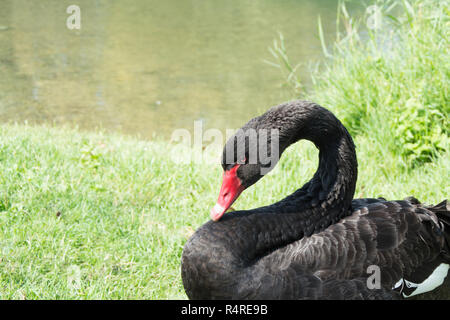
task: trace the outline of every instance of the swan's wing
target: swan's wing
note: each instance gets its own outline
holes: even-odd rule
[[[318,277],[314,275],[305,273],[302,269],[295,265],[291,265],[287,268],[282,270],[263,271],[264,275],[260,277],[256,274],[257,282],[250,283],[246,281],[239,282],[237,294],[237,299],[275,299],[280,300],[291,299],[314,300],[385,300],[400,299],[400,294],[392,290],[384,288],[374,289],[367,286],[367,279],[363,277],[352,279],[331,279],[323,281]],[[252,270],[257,273],[257,269]]]
[[[345,279],[366,278],[373,275],[375,269],[379,267],[381,285],[385,288],[393,288],[402,278],[418,284],[430,275],[430,265],[435,266],[440,258],[440,253],[444,245],[444,238],[437,217],[433,212],[422,206],[413,204],[408,201],[371,201],[366,205],[360,204],[352,214],[321,232],[292,244],[286,251],[286,256],[290,256],[291,262],[302,266],[315,275],[324,280],[331,279]]]
[[[378,202],[385,202],[386,200],[386,199],[379,197],[381,198],[369,198],[353,199],[351,203],[352,211],[354,211],[360,208],[365,207],[370,204]]]
[[[322,296],[318,299],[339,300],[395,300],[400,299],[400,293],[384,288],[375,289],[371,288],[367,285],[368,278],[356,278],[358,279],[344,280],[328,280],[323,283]]]

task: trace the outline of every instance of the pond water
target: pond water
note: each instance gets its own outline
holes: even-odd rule
[[[192,131],[194,121],[201,120],[205,128],[237,128],[269,107],[292,98],[292,92],[279,88],[284,79],[281,72],[262,60],[274,60],[268,50],[279,31],[284,35],[288,52],[293,62],[303,62],[298,73],[308,79],[308,62],[320,60],[322,54],[317,28],[317,18],[321,16],[326,37],[331,40],[334,36],[337,0],[129,0],[82,0],[78,1],[50,0],[31,1],[23,0],[0,0],[0,122],[68,124],[89,130],[99,128],[150,138],[155,134],[169,137],[172,131],[181,127]],[[66,25],[68,6],[75,3],[80,7],[81,29],[70,30]]]

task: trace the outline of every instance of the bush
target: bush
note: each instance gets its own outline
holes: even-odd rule
[[[363,134],[372,137],[382,149],[373,152],[389,152],[400,156],[399,164],[408,169],[433,160],[436,155],[444,150],[449,140],[449,78],[450,72],[448,55],[449,41],[449,1],[419,0],[412,4],[405,0],[399,1],[378,1],[375,7],[369,7],[364,16],[353,18],[347,11],[344,3],[340,3],[338,8],[337,31],[336,41],[330,50],[325,46],[319,17],[319,32],[326,60],[312,71],[312,88],[307,93],[298,89],[303,87],[291,73],[295,72],[295,68],[290,67],[288,79],[297,97],[313,100],[336,113],[353,135]],[[283,46],[275,44],[272,53],[281,62],[280,66],[290,65]],[[374,8],[378,8],[378,19],[374,28]]]

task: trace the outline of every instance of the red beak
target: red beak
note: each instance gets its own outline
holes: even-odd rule
[[[239,166],[239,163],[229,170],[224,172],[222,185],[220,191],[218,200],[215,206],[211,210],[210,216],[213,221],[218,221],[229,208],[238,197],[245,188],[241,184],[241,182],[236,173]]]

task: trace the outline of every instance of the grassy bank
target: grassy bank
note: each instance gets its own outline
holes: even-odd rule
[[[118,135],[99,133],[84,133],[68,128],[33,127],[21,125],[1,125],[0,131],[0,299],[185,299],[180,276],[180,257],[184,243],[196,228],[209,219],[209,208],[215,203],[221,183],[221,166],[194,162],[180,164],[172,160],[173,148],[165,141],[146,142]],[[441,59],[448,48],[448,7],[438,6],[439,11],[431,11],[430,1],[417,1],[415,6],[404,5],[405,11],[398,16],[392,35],[396,45],[387,50],[381,50],[379,34],[366,33],[365,38],[358,39],[358,33],[350,32],[348,36],[341,37],[318,73],[313,73],[314,82],[312,90],[298,95],[318,102],[336,112],[356,138],[359,172],[356,197],[383,197],[398,200],[413,195],[423,202],[436,203],[448,197],[450,172],[448,128],[449,101],[448,97],[449,71],[448,59]],[[237,209],[250,208],[269,204],[291,193],[311,177],[317,166],[317,151],[310,143],[301,142],[287,151],[274,171],[250,189],[244,192],[233,207]],[[341,7],[347,31],[358,28]],[[294,82],[293,88],[301,88],[300,84]]]
[[[116,135],[80,133],[69,129],[3,125],[0,130],[0,254],[0,298],[32,299],[37,298],[90,298],[151,299],[184,298],[179,269],[181,251],[186,240],[197,227],[209,219],[209,209],[215,202],[221,181],[221,169],[218,165],[186,164],[181,165],[167,159],[171,147],[162,142],[144,142]],[[364,138],[357,138],[360,169],[357,196],[382,196],[394,199],[415,195],[422,201],[436,203],[449,195],[448,174],[450,167],[447,152],[437,159],[409,173],[399,172],[389,166],[391,159],[371,154],[371,144]],[[304,142],[295,146],[284,155],[277,169],[254,187],[246,191],[236,203],[235,208],[249,208],[271,203],[292,192],[312,175],[317,165],[317,152],[311,144]]]
[[[275,64],[286,74],[286,84],[291,88],[294,96],[314,101],[333,110],[353,135],[363,135],[371,138],[373,142],[373,153],[383,154],[390,153],[396,157],[396,165],[406,170],[434,160],[435,155],[443,151],[450,138],[450,64],[449,60],[450,14],[450,1],[432,0],[384,0],[375,2],[377,10],[372,5],[363,15],[351,16],[346,9],[345,2],[339,4],[338,9],[336,42],[332,43],[325,43],[321,31],[321,23],[319,18],[318,33],[321,37],[323,49],[323,58],[318,65],[313,65],[311,71],[312,87],[305,91],[301,80],[307,75],[298,75],[282,42],[294,40],[282,38],[276,42],[271,50],[276,60]]]

